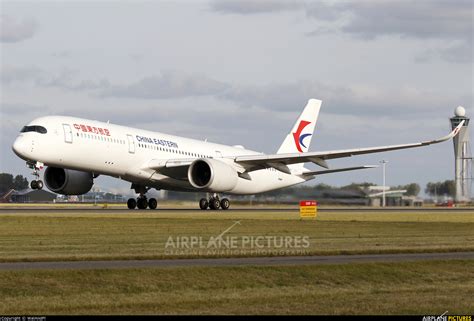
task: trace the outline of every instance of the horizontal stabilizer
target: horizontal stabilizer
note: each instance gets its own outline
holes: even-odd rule
[[[364,169],[376,168],[379,166],[373,165],[367,165],[363,166],[353,167],[334,169],[318,171],[311,171],[302,173],[303,176],[313,176],[327,174],[331,173],[348,171]]]

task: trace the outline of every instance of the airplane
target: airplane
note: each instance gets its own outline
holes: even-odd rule
[[[26,162],[36,179],[31,182],[31,189],[42,189],[44,185],[39,173],[45,165],[44,179],[46,186],[53,192],[65,195],[81,195],[90,191],[96,178],[100,175],[106,175],[128,181],[138,197],[127,200],[128,209],[157,209],[156,198],[147,199],[146,194],[150,189],[195,192],[206,192],[209,196],[199,200],[200,209],[225,210],[231,206],[228,198],[219,198],[219,193],[232,194],[254,194],[296,185],[314,179],[317,175],[377,167],[368,165],[333,169],[329,169],[328,160],[365,154],[420,147],[447,141],[455,136],[463,125],[464,120],[448,135],[439,139],[410,144],[339,150],[308,152],[321,107],[322,100],[310,99],[303,111],[275,154],[265,154],[246,149],[241,145],[230,146],[202,141],[81,118],[62,116],[49,116],[38,118],[24,126],[12,146],[14,153]],[[304,167],[304,163],[313,163],[325,169],[319,170],[310,170]]]

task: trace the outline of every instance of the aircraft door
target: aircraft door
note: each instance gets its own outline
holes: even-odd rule
[[[135,143],[132,135],[127,134],[127,137],[129,149],[129,153],[134,154],[135,152]]]
[[[63,124],[64,138],[65,142],[68,143],[72,143],[73,141],[73,136],[71,126],[68,124]]]

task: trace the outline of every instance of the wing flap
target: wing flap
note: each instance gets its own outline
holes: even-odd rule
[[[165,168],[170,168],[183,167],[183,166],[187,167],[191,165],[191,163],[196,159],[168,159],[170,160],[164,159],[152,159],[147,165],[146,167],[153,170],[159,171]]]
[[[153,159],[147,163],[146,168],[153,170],[160,174],[176,179],[181,180],[187,180],[187,175],[188,169],[191,164],[195,159],[172,159],[168,160],[164,159]]]

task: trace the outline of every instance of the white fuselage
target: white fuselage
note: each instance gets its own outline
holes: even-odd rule
[[[48,166],[91,172],[97,175],[106,175],[126,180],[130,182],[158,189],[185,191],[199,191],[186,180],[169,177],[160,171],[150,169],[149,164],[164,163],[168,160],[190,160],[206,158],[218,159],[235,167],[233,160],[236,156],[251,155],[257,155],[261,153],[241,148],[211,143],[150,131],[79,118],[58,116],[49,116],[36,119],[28,124],[32,126],[43,126],[47,133],[29,132],[20,133],[12,148],[18,156],[28,161],[43,163]],[[286,174],[273,168],[267,168],[249,172],[246,178],[239,177],[237,185],[227,193],[238,194],[251,194],[263,192],[301,183],[308,180],[297,173]]]

